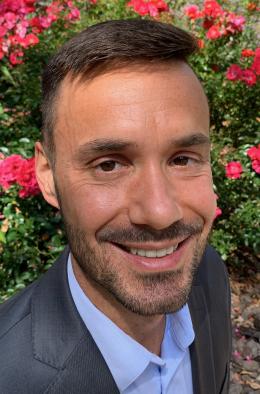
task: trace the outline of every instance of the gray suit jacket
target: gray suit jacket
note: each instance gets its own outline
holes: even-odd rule
[[[52,268],[37,281],[0,306],[0,394],[118,394],[119,392],[111,374],[100,352],[77,312],[69,290],[67,277],[66,264],[69,251],[67,247]],[[195,332],[195,340],[190,349],[194,390],[194,394],[213,394],[228,393],[229,373],[229,365],[231,346],[230,311],[230,293],[227,274],[224,265],[215,251],[211,248],[207,247],[193,285],[189,300],[189,305]]]

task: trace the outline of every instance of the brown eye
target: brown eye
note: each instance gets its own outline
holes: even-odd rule
[[[98,167],[103,171],[105,172],[109,172],[115,170],[116,166],[118,163],[112,160],[107,160],[109,161],[106,161],[102,163],[100,163]]]
[[[188,163],[190,159],[189,157],[185,156],[177,156],[179,157],[174,158],[172,162],[173,162],[174,165],[181,166],[186,166]]]

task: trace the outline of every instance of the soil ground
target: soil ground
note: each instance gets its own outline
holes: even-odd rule
[[[260,394],[260,301],[259,297],[260,291],[260,274],[252,271],[252,275],[246,278],[242,278],[232,272],[230,278],[232,297],[232,317],[233,343],[231,369],[231,379],[230,394]]]

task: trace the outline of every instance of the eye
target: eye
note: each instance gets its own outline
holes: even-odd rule
[[[111,172],[118,169],[122,167],[122,164],[114,160],[107,160],[100,163],[95,167],[98,169],[99,169],[104,172]]]
[[[195,159],[184,155],[180,155],[176,157],[171,160],[171,163],[176,166],[187,166],[190,162],[191,160],[192,162],[196,161]]]

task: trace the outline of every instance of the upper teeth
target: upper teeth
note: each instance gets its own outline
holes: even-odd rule
[[[163,257],[172,253],[177,249],[178,245],[177,243],[177,245],[162,249],[152,250],[146,250],[142,249],[130,248],[130,253],[133,254],[141,256],[154,258],[155,257]]]

